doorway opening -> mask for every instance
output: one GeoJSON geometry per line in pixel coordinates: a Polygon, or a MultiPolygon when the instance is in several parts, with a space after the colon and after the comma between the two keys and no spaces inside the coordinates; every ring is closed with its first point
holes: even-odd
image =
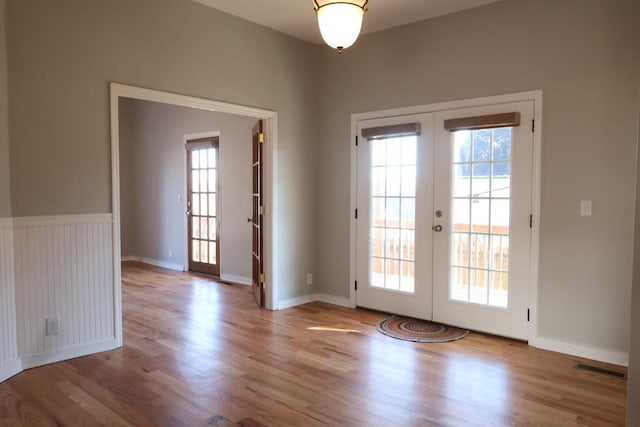
{"type": "MultiPolygon", "coordinates": [[[[112,184],[113,228],[114,305],[116,337],[118,345],[122,346],[122,299],[120,258],[121,254],[121,220],[120,165],[121,160],[120,143],[119,102],[122,97],[145,101],[150,101],[177,106],[230,114],[263,120],[265,137],[264,152],[264,204],[268,206],[264,215],[264,267],[265,309],[276,309],[278,300],[277,277],[278,252],[275,241],[278,225],[277,189],[274,178],[277,174],[277,163],[275,155],[277,147],[277,112],[233,104],[153,90],[115,83],[111,83],[110,89],[111,121],[112,184]]],[[[251,135],[248,133],[246,143],[251,145],[251,135]]]]}

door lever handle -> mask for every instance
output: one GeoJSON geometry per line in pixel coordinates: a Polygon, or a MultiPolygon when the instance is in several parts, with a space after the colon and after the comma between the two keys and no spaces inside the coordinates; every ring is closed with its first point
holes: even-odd
{"type": "Polygon", "coordinates": [[[248,220],[247,221],[248,223],[252,223],[253,221],[254,220],[250,217],[246,219],[248,220]]]}

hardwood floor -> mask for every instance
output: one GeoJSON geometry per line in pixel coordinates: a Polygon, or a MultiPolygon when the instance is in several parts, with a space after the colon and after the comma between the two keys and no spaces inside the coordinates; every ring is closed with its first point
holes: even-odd
{"type": "Polygon", "coordinates": [[[532,348],[520,342],[474,333],[460,341],[438,344],[419,344],[391,339],[374,330],[381,315],[370,311],[348,309],[322,303],[313,303],[277,312],[257,310],[249,287],[217,283],[203,276],[169,271],[136,263],[124,263],[123,272],[124,348],[28,370],[0,384],[0,426],[226,426],[517,426],[624,425],[626,380],[574,368],[578,361],[620,371],[625,369],[532,348]]]}

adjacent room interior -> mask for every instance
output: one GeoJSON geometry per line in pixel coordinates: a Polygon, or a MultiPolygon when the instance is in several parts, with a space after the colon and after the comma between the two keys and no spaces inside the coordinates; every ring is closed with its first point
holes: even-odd
{"type": "MultiPolygon", "coordinates": [[[[249,168],[251,157],[250,133],[257,119],[127,98],[120,98],[119,113],[121,244],[122,260],[134,260],[180,271],[188,271],[188,221],[187,172],[187,151],[184,147],[188,140],[201,138],[206,135],[216,135],[219,139],[217,174],[218,211],[211,217],[220,219],[220,224],[212,227],[219,228],[220,254],[225,254],[220,260],[220,271],[216,275],[229,282],[251,285],[251,233],[246,218],[251,212],[251,176],[249,168]]],[[[207,224],[203,222],[203,234],[208,235],[207,224]]]]}

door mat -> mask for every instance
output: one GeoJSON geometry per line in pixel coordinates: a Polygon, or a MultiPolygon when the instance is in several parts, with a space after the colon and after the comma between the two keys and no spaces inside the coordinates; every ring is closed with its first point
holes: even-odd
{"type": "Polygon", "coordinates": [[[429,321],[397,316],[392,316],[377,322],[376,329],[380,332],[386,335],[397,339],[416,342],[427,343],[438,343],[459,340],[469,335],[469,330],[449,326],[429,321]]]}

